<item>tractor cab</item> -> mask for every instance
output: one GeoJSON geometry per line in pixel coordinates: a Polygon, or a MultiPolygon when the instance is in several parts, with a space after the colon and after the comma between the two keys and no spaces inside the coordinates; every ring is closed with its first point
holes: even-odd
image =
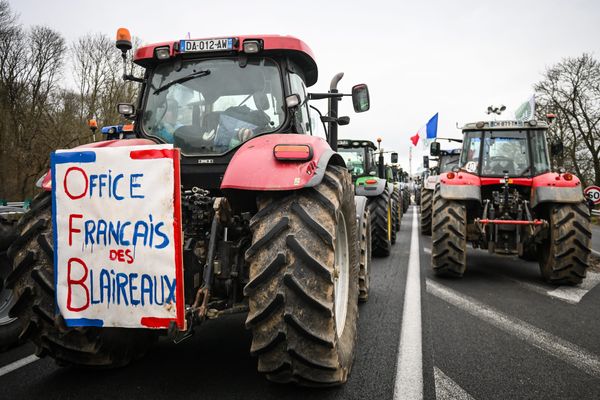
{"type": "MultiPolygon", "coordinates": [[[[259,35],[255,36],[231,36],[222,38],[186,39],[143,46],[136,50],[132,61],[145,69],[144,78],[128,75],[124,69],[124,78],[142,83],[137,109],[131,104],[119,104],[119,110],[124,116],[135,120],[135,136],[161,143],[170,143],[181,150],[182,182],[184,186],[201,186],[211,191],[219,191],[227,168],[238,149],[249,140],[266,134],[289,133],[319,136],[324,140],[335,124],[333,136],[337,136],[337,124],[347,124],[350,118],[321,117],[308,106],[308,99],[340,98],[345,94],[334,92],[311,95],[306,89],[317,82],[318,72],[312,51],[302,40],[289,36],[259,35]]],[[[361,112],[369,109],[368,89],[365,84],[353,87],[352,96],[355,110],[361,112]]],[[[123,27],[117,35],[117,46],[123,53],[123,60],[131,46],[129,34],[123,27]]],[[[331,101],[334,105],[337,114],[337,101],[331,101]]]]}
{"type": "Polygon", "coordinates": [[[531,178],[551,171],[546,134],[549,125],[544,122],[532,120],[527,122],[519,121],[502,121],[480,122],[468,124],[463,128],[464,141],[459,163],[459,167],[467,172],[484,177],[505,177],[503,176],[531,178]]]}
{"type": "Polygon", "coordinates": [[[357,178],[365,176],[377,176],[377,166],[375,161],[374,152],[377,148],[373,142],[366,140],[350,140],[344,139],[338,141],[338,151],[344,160],[348,169],[351,173],[354,181],[357,178]]]}

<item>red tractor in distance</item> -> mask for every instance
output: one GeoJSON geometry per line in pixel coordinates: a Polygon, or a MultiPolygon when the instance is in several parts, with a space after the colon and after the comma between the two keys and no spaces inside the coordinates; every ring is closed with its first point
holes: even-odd
{"type": "MultiPolygon", "coordinates": [[[[343,96],[351,96],[356,113],[369,110],[369,96],[366,84],[353,86],[352,94],[338,93],[337,85],[343,74],[335,75],[328,93],[309,93],[306,89],[317,82],[318,70],[312,51],[304,42],[291,36],[260,35],[171,41],[139,47],[132,60],[146,70],[142,78],[124,72],[124,79],[141,83],[138,104],[119,104],[119,112],[134,122],[134,139],[97,142],[86,147],[106,147],[171,143],[181,150],[181,169],[183,234],[184,296],[188,331],[180,332],[174,325],[168,330],[83,327],[69,329],[54,305],[51,181],[48,175],[40,186],[46,191],[36,198],[31,211],[19,222],[19,237],[7,252],[15,268],[7,280],[17,300],[9,313],[28,322],[20,337],[31,340],[37,347],[37,354],[53,356],[59,364],[104,368],[124,365],[144,354],[159,334],[167,334],[176,342],[183,340],[203,321],[235,313],[247,313],[246,325],[254,334],[250,352],[258,357],[258,369],[271,381],[316,386],[344,384],[350,372],[356,348],[360,262],[360,239],[368,218],[365,198],[355,197],[352,180],[342,157],[337,152],[337,127],[349,123],[349,117],[337,117],[338,103],[343,96]],[[308,100],[329,99],[328,116],[315,115],[308,100]],[[319,128],[323,127],[327,136],[319,137],[319,128]]],[[[117,33],[117,46],[122,52],[124,62],[132,46],[129,32],[123,28],[117,33]]]]}
{"type": "MultiPolygon", "coordinates": [[[[591,240],[590,215],[585,203],[580,180],[565,170],[551,171],[547,139],[548,123],[532,120],[527,122],[517,121],[497,121],[470,123],[463,127],[463,145],[458,166],[451,171],[441,174],[434,196],[432,234],[432,266],[436,274],[457,277],[463,276],[467,266],[467,243],[495,254],[516,255],[524,259],[538,262],[543,278],[550,283],[572,285],[581,283],[586,276],[591,240]]],[[[549,148],[553,156],[562,152],[562,144],[556,143],[549,148]]],[[[431,155],[439,155],[439,144],[434,142],[431,148],[431,155]]]]}

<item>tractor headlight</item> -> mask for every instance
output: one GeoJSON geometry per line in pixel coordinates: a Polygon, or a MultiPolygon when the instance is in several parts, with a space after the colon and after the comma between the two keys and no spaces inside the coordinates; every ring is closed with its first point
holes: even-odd
{"type": "Polygon", "coordinates": [[[161,47],[155,48],[155,57],[159,60],[165,60],[170,58],[170,48],[167,46],[163,47],[161,47]]]}
{"type": "Polygon", "coordinates": [[[245,40],[243,44],[243,49],[245,53],[258,53],[260,50],[260,45],[259,41],[255,40],[245,40]]]}

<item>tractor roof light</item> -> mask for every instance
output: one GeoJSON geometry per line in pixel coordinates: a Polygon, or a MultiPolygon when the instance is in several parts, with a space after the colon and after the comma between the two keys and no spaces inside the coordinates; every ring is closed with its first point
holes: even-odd
{"type": "Polygon", "coordinates": [[[537,126],[538,122],[537,124],[537,120],[532,120],[528,121],[528,124],[533,127],[537,126]]]}
{"type": "Polygon", "coordinates": [[[447,179],[454,179],[456,176],[455,172],[448,172],[446,175],[447,179]]]}
{"type": "Polygon", "coordinates": [[[159,60],[166,60],[170,58],[170,48],[169,46],[165,46],[163,47],[159,47],[155,48],[154,53],[155,51],[155,57],[159,60]]]}
{"type": "Polygon", "coordinates": [[[485,122],[481,121],[480,121],[476,123],[476,128],[480,129],[484,127],[485,126],[485,122]]]}
{"type": "Polygon", "coordinates": [[[261,45],[260,41],[256,40],[245,40],[243,44],[243,49],[244,53],[250,53],[250,54],[254,53],[258,53],[261,49],[261,45]]]}
{"type": "Polygon", "coordinates": [[[377,182],[377,180],[375,179],[368,179],[364,182],[367,184],[376,184],[377,182]]]}
{"type": "Polygon", "coordinates": [[[307,161],[313,159],[313,151],[311,145],[301,144],[279,144],[273,147],[273,151],[274,157],[279,161],[307,161]]]}
{"type": "Polygon", "coordinates": [[[573,175],[570,173],[567,172],[563,174],[563,179],[567,181],[572,181],[573,179],[573,175]]]}
{"type": "Polygon", "coordinates": [[[124,28],[120,28],[117,30],[116,39],[116,47],[123,52],[125,52],[129,50],[131,50],[132,46],[131,35],[128,29],[124,28]]]}

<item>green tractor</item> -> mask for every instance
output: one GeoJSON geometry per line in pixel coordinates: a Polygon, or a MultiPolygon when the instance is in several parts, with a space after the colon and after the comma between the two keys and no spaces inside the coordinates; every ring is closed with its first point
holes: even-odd
{"type": "MultiPolygon", "coordinates": [[[[385,177],[392,174],[390,168],[390,173],[386,174],[386,169],[383,159],[383,152],[379,151],[379,161],[375,161],[375,153],[378,149],[372,141],[366,140],[355,140],[343,139],[338,141],[338,151],[343,158],[352,176],[356,196],[367,196],[367,204],[370,211],[371,221],[372,254],[376,256],[389,256],[392,246],[396,241],[396,233],[399,229],[402,209],[402,198],[399,186],[394,184],[385,177]]],[[[397,162],[397,154],[392,153],[392,163],[397,162]]]]}

